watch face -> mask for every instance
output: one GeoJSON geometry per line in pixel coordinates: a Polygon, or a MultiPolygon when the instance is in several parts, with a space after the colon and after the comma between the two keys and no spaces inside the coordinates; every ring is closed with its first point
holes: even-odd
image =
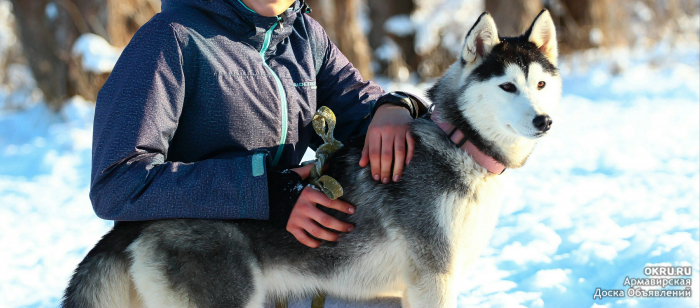
{"type": "Polygon", "coordinates": [[[408,99],[409,97],[406,95],[402,93],[396,92],[394,92],[390,93],[394,96],[404,99],[408,99]]]}

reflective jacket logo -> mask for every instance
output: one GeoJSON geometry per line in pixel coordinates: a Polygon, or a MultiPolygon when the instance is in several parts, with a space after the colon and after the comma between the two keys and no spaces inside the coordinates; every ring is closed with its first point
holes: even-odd
{"type": "Polygon", "coordinates": [[[305,87],[309,86],[313,89],[316,89],[316,82],[301,82],[299,83],[294,83],[294,86],[297,87],[305,87]]]}

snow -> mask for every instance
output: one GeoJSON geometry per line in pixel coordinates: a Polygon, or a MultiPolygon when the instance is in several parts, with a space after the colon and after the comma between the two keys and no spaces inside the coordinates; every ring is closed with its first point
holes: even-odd
{"type": "MultiPolygon", "coordinates": [[[[687,44],[668,45],[661,43],[653,49],[634,52],[628,49],[587,52],[563,59],[564,93],[559,113],[555,115],[552,134],[540,142],[524,167],[503,173],[507,193],[500,220],[489,247],[468,275],[461,280],[460,307],[698,307],[699,234],[700,170],[700,70],[698,41],[687,44]],[[663,262],[674,266],[693,265],[692,298],[611,298],[592,300],[596,288],[626,290],[623,284],[625,277],[644,278],[643,269],[649,264],[663,262]]],[[[386,89],[422,93],[428,86],[380,82],[386,89]]]]}
{"type": "Polygon", "coordinates": [[[418,54],[425,54],[431,51],[440,44],[455,55],[460,51],[463,40],[469,30],[478,17],[484,10],[484,3],[480,0],[415,0],[416,9],[411,15],[411,21],[416,34],[415,39],[415,49],[418,54]]]}
{"type": "Polygon", "coordinates": [[[401,52],[400,48],[393,40],[386,38],[383,39],[383,44],[376,49],[374,53],[375,57],[380,60],[387,61],[401,56],[401,52]]]}
{"type": "MultiPolygon", "coordinates": [[[[476,306],[487,306],[496,297],[518,297],[517,292],[540,292],[545,306],[560,307],[606,304],[610,307],[629,307],[633,301],[617,302],[615,298],[593,301],[592,296],[596,288],[621,289],[625,276],[643,278],[643,267],[650,262],[666,261],[674,265],[693,264],[693,280],[698,281],[699,249],[698,240],[699,169],[700,111],[698,50],[696,44],[688,53],[672,51],[666,58],[676,60],[659,68],[632,60],[627,69],[617,76],[609,74],[611,64],[604,62],[595,65],[586,73],[572,73],[565,75],[563,100],[559,116],[554,118],[553,135],[540,143],[526,165],[520,170],[510,170],[506,176],[510,187],[499,224],[489,250],[479,263],[491,263],[510,274],[502,280],[516,282],[518,286],[506,292],[479,294],[479,290],[489,284],[477,286],[463,294],[476,306]],[[599,82],[599,76],[606,76],[606,82],[599,82]]],[[[637,307],[698,307],[698,290],[696,282],[692,290],[695,298],[679,299],[637,298],[637,307]]],[[[477,266],[468,279],[477,279],[490,273],[477,266]]],[[[523,300],[518,305],[529,306],[531,302],[523,300]]]]}
{"type": "Polygon", "coordinates": [[[82,66],[85,71],[99,74],[112,72],[111,71],[121,54],[121,49],[112,46],[102,37],[98,35],[90,33],[86,33],[81,35],[76,41],[72,48],[72,52],[73,56],[82,58],[82,66]]]}
{"type": "MultiPolygon", "coordinates": [[[[460,277],[460,307],[697,307],[700,263],[699,230],[700,224],[700,49],[697,40],[685,44],[660,43],[651,50],[593,50],[562,59],[564,93],[559,113],[555,115],[552,134],[541,141],[524,167],[504,173],[506,201],[503,206],[500,220],[488,248],[465,277],[460,277]],[[624,277],[644,278],[643,267],[660,264],[671,266],[693,266],[692,298],[618,298],[592,299],[596,288],[625,290],[624,277]]],[[[88,196],[90,175],[93,104],[75,96],[59,113],[51,112],[42,104],[26,67],[14,64],[7,72],[9,84],[0,85],[0,274],[0,307],[56,307],[72,271],[88,251],[112,225],[94,216],[88,196]]],[[[388,90],[402,90],[422,95],[430,84],[380,82],[388,90]]],[[[93,48],[115,52],[94,38],[86,38],[77,49],[85,56],[93,48]]],[[[107,64],[98,64],[99,72],[109,71],[107,64]]],[[[0,1],[0,16],[8,4],[0,1]]],[[[0,36],[7,37],[7,33],[0,28],[0,36]]],[[[445,0],[442,5],[458,3],[445,0]]],[[[437,22],[441,16],[429,16],[437,22]]]]}
{"type": "Polygon", "coordinates": [[[45,15],[49,20],[53,20],[58,17],[58,8],[56,4],[57,3],[51,2],[47,4],[45,8],[45,15]]]}
{"type": "MultiPolygon", "coordinates": [[[[14,47],[17,42],[17,37],[12,30],[11,26],[11,22],[15,19],[11,12],[12,8],[12,4],[8,1],[0,1],[0,21],[0,64],[3,64],[6,60],[5,58],[9,50],[14,47]]],[[[0,80],[2,79],[0,76],[0,80]]]]}
{"type": "Polygon", "coordinates": [[[384,29],[389,33],[391,33],[399,37],[410,35],[414,31],[412,22],[408,15],[395,15],[386,20],[384,24],[384,29]]]}
{"type": "Polygon", "coordinates": [[[32,76],[30,69],[26,66],[13,63],[8,66],[5,72],[5,83],[0,85],[0,110],[8,110],[25,108],[35,104],[40,103],[43,98],[42,92],[36,88],[36,83],[32,76]]]}
{"type": "Polygon", "coordinates": [[[0,274],[0,307],[57,307],[60,296],[72,271],[87,252],[112,225],[95,217],[88,196],[90,169],[93,104],[76,97],[59,113],[48,111],[44,104],[33,104],[23,111],[0,112],[0,206],[0,274]]]}
{"type": "Polygon", "coordinates": [[[572,272],[568,269],[558,269],[551,269],[539,270],[534,276],[533,286],[540,288],[557,288],[561,292],[567,291],[565,285],[569,283],[569,279],[568,275],[572,272]]]}

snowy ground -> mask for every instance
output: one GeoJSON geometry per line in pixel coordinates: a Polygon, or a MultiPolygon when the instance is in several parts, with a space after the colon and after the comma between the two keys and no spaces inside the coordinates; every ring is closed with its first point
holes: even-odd
{"type": "MultiPolygon", "coordinates": [[[[555,117],[552,136],[540,143],[524,168],[507,172],[511,184],[498,227],[495,232],[490,247],[469,278],[460,301],[463,306],[589,307],[596,305],[612,307],[698,307],[700,300],[698,291],[700,202],[699,154],[700,150],[700,80],[698,46],[696,42],[688,52],[672,51],[662,46],[648,56],[617,54],[612,61],[594,62],[586,73],[565,68],[564,95],[559,116],[555,117]],[[646,264],[693,265],[693,298],[682,299],[618,298],[593,301],[595,288],[628,290],[623,284],[625,277],[644,278],[643,269],[646,264]],[[619,76],[611,76],[610,71],[625,68],[619,76]],[[645,62],[629,60],[640,56],[645,62]]],[[[586,61],[584,56],[571,60],[568,64],[586,61]]]]}
{"type": "MultiPolygon", "coordinates": [[[[563,64],[564,94],[560,113],[554,117],[553,133],[539,145],[524,168],[508,171],[503,175],[509,185],[500,221],[488,250],[461,285],[460,307],[698,307],[699,299],[700,147],[700,75],[699,50],[697,42],[684,48],[660,46],[652,52],[633,54],[623,50],[612,55],[593,52],[571,58],[563,64]],[[632,298],[592,299],[595,289],[628,289],[623,284],[625,277],[644,278],[643,269],[646,264],[693,265],[693,297],[682,299],[632,298]]],[[[93,109],[90,103],[75,99],[58,114],[49,112],[42,104],[33,104],[21,111],[0,111],[0,283],[0,307],[56,307],[71,272],[89,249],[112,224],[94,217],[88,197],[93,109]]],[[[427,85],[387,84],[388,89],[406,89],[413,92],[422,91],[427,85]]],[[[15,94],[0,91],[0,101],[15,94]]]]}

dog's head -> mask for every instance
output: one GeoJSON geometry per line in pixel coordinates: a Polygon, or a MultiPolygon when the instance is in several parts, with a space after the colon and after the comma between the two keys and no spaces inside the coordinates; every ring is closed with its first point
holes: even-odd
{"type": "Polygon", "coordinates": [[[500,37],[494,20],[488,13],[483,13],[468,33],[459,60],[451,66],[444,76],[428,93],[431,98],[442,111],[444,120],[462,129],[478,147],[511,168],[522,165],[537,139],[545,135],[550,129],[554,121],[553,116],[560,99],[562,83],[557,68],[557,45],[555,27],[548,11],[543,10],[535,19],[530,28],[519,37],[500,37]]]}

